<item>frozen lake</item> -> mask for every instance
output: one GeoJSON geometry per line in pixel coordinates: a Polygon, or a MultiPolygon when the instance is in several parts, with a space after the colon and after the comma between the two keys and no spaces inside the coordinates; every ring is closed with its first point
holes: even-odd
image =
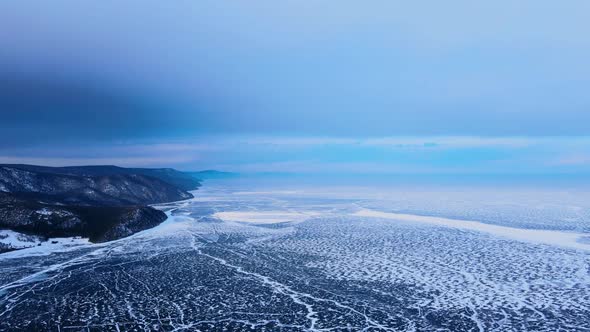
{"type": "Polygon", "coordinates": [[[115,242],[93,245],[80,241],[51,250],[28,249],[0,255],[0,330],[92,331],[97,330],[233,330],[412,331],[557,331],[590,331],[590,193],[581,190],[504,188],[397,188],[393,187],[266,185],[227,181],[206,183],[193,200],[159,206],[171,216],[158,227],[115,242]]]}

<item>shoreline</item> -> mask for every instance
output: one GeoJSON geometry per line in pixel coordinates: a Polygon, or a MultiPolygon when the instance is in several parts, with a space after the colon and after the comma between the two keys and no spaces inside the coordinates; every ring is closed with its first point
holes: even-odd
{"type": "MultiPolygon", "coordinates": [[[[11,248],[6,251],[0,253],[0,259],[5,258],[17,258],[29,256],[43,256],[58,252],[65,252],[89,246],[94,246],[99,247],[134,237],[142,233],[158,228],[173,218],[172,212],[180,207],[171,206],[170,211],[165,211],[164,207],[189,201],[195,198],[195,194],[199,189],[189,191],[192,197],[181,200],[147,205],[143,207],[148,207],[165,213],[166,218],[156,225],[133,233],[127,236],[103,242],[91,242],[88,237],[77,236],[65,237],[43,237],[46,239],[34,242],[30,247],[11,248]]],[[[0,229],[0,233],[5,232],[17,236],[22,235],[22,236],[42,238],[42,236],[36,235],[32,235],[8,229],[0,229]]],[[[3,243],[2,239],[0,239],[0,243],[3,243]]]]}

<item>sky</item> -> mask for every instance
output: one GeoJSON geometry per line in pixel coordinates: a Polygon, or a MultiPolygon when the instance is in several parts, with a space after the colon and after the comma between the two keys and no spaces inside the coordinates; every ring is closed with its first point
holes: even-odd
{"type": "Polygon", "coordinates": [[[9,1],[0,2],[0,162],[54,165],[105,164],[150,167],[175,167],[183,170],[216,169],[240,172],[479,174],[590,174],[590,46],[590,1],[362,1],[109,1],[9,1]]]}

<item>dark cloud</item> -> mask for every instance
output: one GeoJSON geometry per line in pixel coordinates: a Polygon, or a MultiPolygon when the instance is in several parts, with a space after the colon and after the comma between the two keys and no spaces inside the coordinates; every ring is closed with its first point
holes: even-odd
{"type": "Polygon", "coordinates": [[[1,115],[0,130],[0,137],[4,143],[30,142],[53,140],[123,138],[127,136],[134,136],[156,130],[162,121],[147,99],[137,98],[95,83],[53,80],[49,77],[28,77],[18,76],[8,77],[0,77],[0,111],[1,115]]]}

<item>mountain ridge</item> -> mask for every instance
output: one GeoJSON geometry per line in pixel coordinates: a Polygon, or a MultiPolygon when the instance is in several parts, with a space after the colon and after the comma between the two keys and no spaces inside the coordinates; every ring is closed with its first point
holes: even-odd
{"type": "MultiPolygon", "coordinates": [[[[93,242],[102,242],[118,239],[157,225],[166,219],[166,214],[147,205],[183,200],[195,197],[186,190],[197,190],[200,186],[200,181],[189,174],[172,169],[125,168],[114,166],[90,166],[52,167],[29,165],[1,164],[0,169],[0,230],[4,229],[45,238],[80,236],[89,238],[93,242]]],[[[0,237],[0,252],[12,249],[2,245],[0,237]]]]}

